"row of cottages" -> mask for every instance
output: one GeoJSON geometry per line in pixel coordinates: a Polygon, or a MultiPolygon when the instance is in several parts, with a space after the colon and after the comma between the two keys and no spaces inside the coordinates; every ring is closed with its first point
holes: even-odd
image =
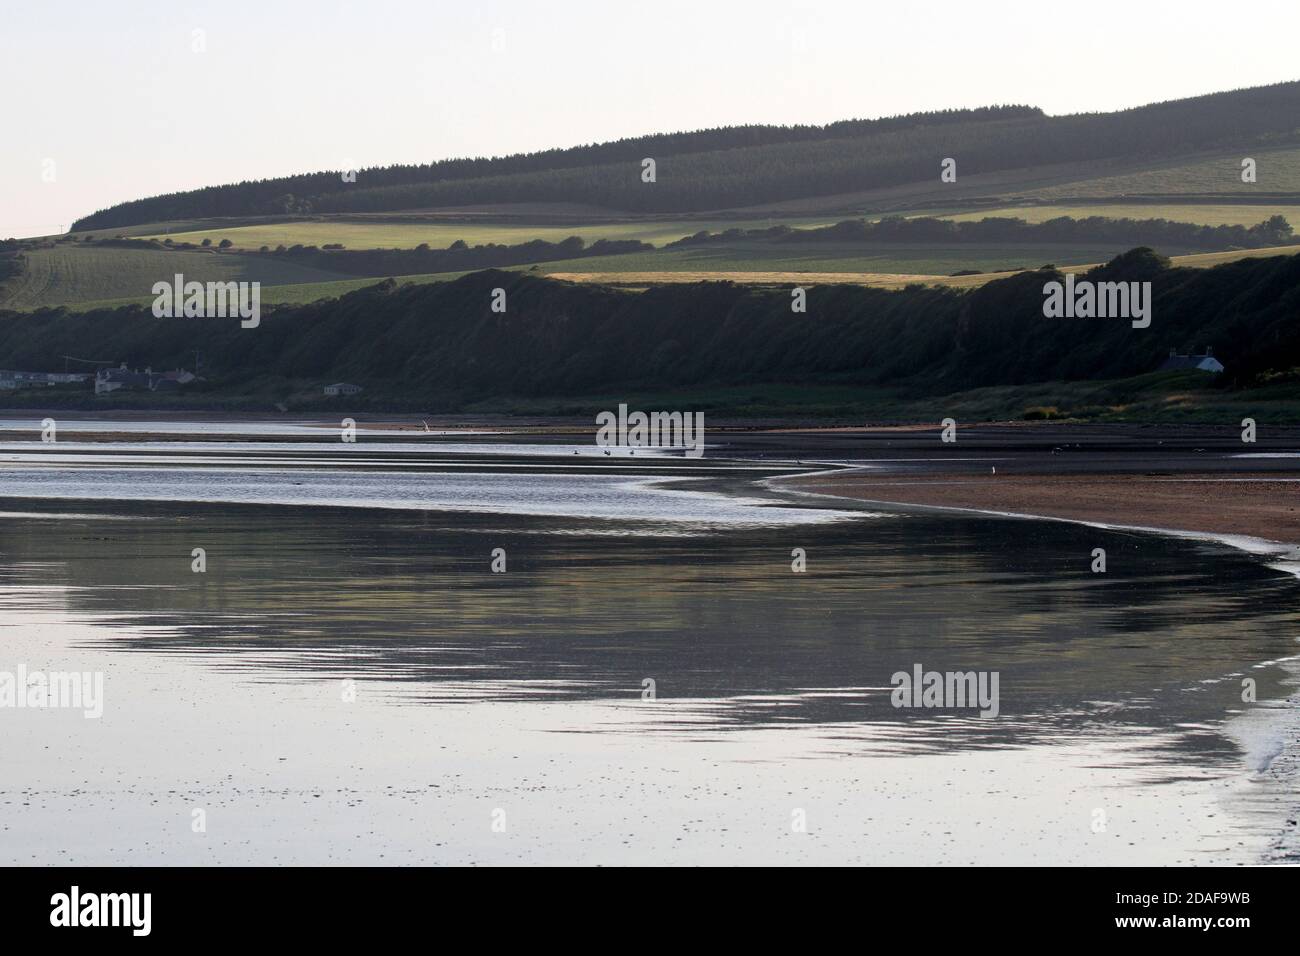
{"type": "Polygon", "coordinates": [[[29,372],[6,370],[0,370],[0,389],[6,389],[10,390],[28,387],[49,387],[62,384],[70,384],[83,383],[91,379],[88,373],[29,372]]]}
{"type": "Polygon", "coordinates": [[[143,371],[131,370],[124,363],[117,369],[110,368],[100,369],[95,377],[95,394],[100,395],[122,390],[172,391],[195,380],[196,376],[192,373],[181,369],[155,374],[150,366],[143,371]]]}
{"type": "Polygon", "coordinates": [[[1214,373],[1221,373],[1226,369],[1212,354],[1212,349],[1207,346],[1203,355],[1179,354],[1175,349],[1171,349],[1168,357],[1160,367],[1158,371],[1177,370],[1199,370],[1214,373]]]}

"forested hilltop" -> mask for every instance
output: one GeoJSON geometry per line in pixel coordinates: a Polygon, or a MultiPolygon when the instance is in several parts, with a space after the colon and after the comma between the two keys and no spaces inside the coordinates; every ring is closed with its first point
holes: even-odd
{"type": "MultiPolygon", "coordinates": [[[[354,407],[455,411],[492,399],[628,394],[768,384],[903,389],[911,396],[933,396],[986,387],[1124,379],[1154,371],[1171,350],[1211,347],[1228,368],[1213,385],[1227,391],[1289,381],[1300,390],[1300,256],[1241,260],[1211,269],[1173,269],[1150,249],[1136,249],[1088,273],[1099,281],[1152,281],[1154,292],[1151,327],[1135,331],[1125,319],[1047,319],[1042,312],[1044,282],[1062,277],[1053,270],[1022,273],[970,290],[914,286],[898,291],[827,285],[808,289],[806,315],[792,312],[790,291],[716,283],[660,287],[637,293],[549,280],[518,273],[486,271],[441,284],[398,286],[390,280],[330,301],[268,310],[257,330],[226,319],[159,319],[138,305],[79,314],[49,309],[28,313],[0,313],[0,350],[19,368],[61,368],[62,355],[90,355],[155,369],[191,365],[195,349],[201,350],[205,383],[195,388],[216,406],[250,396],[304,408],[322,405],[321,385],[336,381],[356,382],[367,391],[347,401],[354,407]],[[494,288],[505,289],[509,308],[502,314],[490,309],[494,288]]],[[[64,396],[68,400],[93,406],[93,395],[64,396]]],[[[53,391],[31,400],[54,401],[53,391]]]]}
{"type": "Polygon", "coordinates": [[[99,229],[190,218],[325,213],[365,213],[489,203],[544,202],[579,203],[641,213],[693,212],[852,192],[937,179],[941,158],[956,158],[960,176],[1088,160],[1176,156],[1220,146],[1274,145],[1296,141],[1300,101],[1300,81],[1149,105],[1118,112],[1051,117],[1030,106],[1004,106],[842,122],[825,126],[748,126],[650,136],[538,153],[361,170],[350,183],[337,171],[227,185],[133,201],[106,209],[78,221],[73,230],[99,229]],[[642,182],[640,161],[647,156],[656,160],[656,182],[642,182]]]}
{"type": "Polygon", "coordinates": [[[79,220],[72,230],[115,227],[177,219],[216,216],[271,215],[323,211],[333,195],[389,187],[446,183],[616,163],[638,163],[646,156],[678,156],[706,152],[850,138],[929,125],[946,125],[988,120],[1042,116],[1039,109],[1022,105],[965,110],[944,110],[870,120],[846,120],[822,126],[810,125],[779,126],[751,125],[631,137],[609,142],[496,157],[450,159],[427,164],[374,167],[356,171],[356,182],[346,182],[340,169],[204,188],[122,203],[79,220]]]}

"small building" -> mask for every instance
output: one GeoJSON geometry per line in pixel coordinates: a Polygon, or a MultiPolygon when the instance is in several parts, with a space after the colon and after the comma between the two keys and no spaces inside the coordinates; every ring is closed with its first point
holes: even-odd
{"type": "Polygon", "coordinates": [[[95,382],[95,394],[99,395],[121,390],[149,390],[151,373],[129,370],[124,363],[118,368],[103,368],[97,372],[95,382]]]}
{"type": "Polygon", "coordinates": [[[354,395],[363,391],[363,387],[348,383],[335,383],[324,387],[324,394],[327,396],[342,396],[354,395]]]}
{"type": "Polygon", "coordinates": [[[173,391],[195,380],[196,376],[191,372],[181,369],[163,373],[154,373],[151,367],[142,372],[128,369],[124,362],[118,369],[108,368],[100,369],[95,378],[95,394],[100,395],[122,390],[173,391]]]}
{"type": "Polygon", "coordinates": [[[1217,374],[1223,372],[1225,368],[1212,354],[1212,349],[1208,346],[1203,355],[1185,354],[1179,354],[1176,350],[1171,349],[1168,357],[1160,367],[1159,371],[1178,370],[1199,370],[1217,374]]]}

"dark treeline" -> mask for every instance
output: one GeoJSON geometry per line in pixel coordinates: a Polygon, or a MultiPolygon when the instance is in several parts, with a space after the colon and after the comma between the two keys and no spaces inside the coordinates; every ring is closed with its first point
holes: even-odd
{"type": "Polygon", "coordinates": [[[870,120],[845,120],[823,126],[809,125],[780,126],[752,125],[640,136],[602,143],[503,156],[444,160],[428,164],[374,167],[356,171],[356,183],[345,181],[340,170],[223,185],[127,202],[102,210],[75,223],[73,229],[106,228],[198,217],[311,213],[332,194],[416,184],[420,185],[613,163],[638,163],[646,156],[674,156],[700,152],[853,137],[923,125],[939,125],[993,119],[1042,115],[1039,109],[1026,106],[995,106],[977,109],[936,111],[870,120]]]}
{"type": "Polygon", "coordinates": [[[1211,226],[1160,219],[1139,220],[1096,216],[1077,219],[1062,216],[1035,225],[1018,218],[988,217],[978,221],[955,221],[928,217],[908,218],[893,216],[874,222],[858,219],[842,221],[831,226],[803,229],[781,226],[759,229],[731,229],[716,233],[703,231],[668,244],[669,249],[738,241],[870,243],[895,242],[920,243],[1046,243],[1104,242],[1137,245],[1177,245],[1219,250],[1283,245],[1293,241],[1293,230],[1287,218],[1277,215],[1253,226],[1229,225],[1211,226]]]}
{"type": "Polygon", "coordinates": [[[255,331],[224,319],[157,319],[139,305],[73,315],[57,309],[0,314],[0,351],[16,369],[58,369],[64,354],[87,354],[153,368],[182,365],[201,348],[210,389],[226,395],[267,388],[287,396],[307,384],[346,380],[366,387],[362,402],[449,411],[495,397],[556,397],[764,383],[892,386],[922,397],[985,386],[1130,377],[1154,370],[1172,349],[1212,346],[1229,370],[1218,381],[1225,387],[1257,383],[1266,373],[1300,369],[1300,256],[1246,259],[1207,270],[1173,268],[1148,249],[1136,249],[1092,271],[1097,281],[1153,281],[1152,327],[1134,330],[1125,319],[1047,319],[1042,314],[1044,282],[1062,277],[1053,270],[1022,273],[970,290],[915,286],[895,291],[848,286],[810,288],[807,314],[792,315],[788,289],[758,290],[725,282],[665,286],[638,293],[559,282],[520,273],[486,271],[446,283],[398,286],[392,279],[328,302],[271,308],[255,331]],[[492,289],[507,290],[508,312],[491,312],[492,289]]]}
{"type": "Polygon", "coordinates": [[[364,250],[296,245],[263,252],[292,259],[298,263],[336,272],[361,276],[388,276],[476,270],[502,266],[648,251],[654,251],[652,245],[636,240],[598,240],[589,246],[581,237],[573,236],[559,242],[551,242],[539,239],[513,245],[488,243],[471,247],[461,240],[444,249],[434,249],[425,244],[409,249],[368,249],[364,250]]]}
{"type": "Polygon", "coordinates": [[[1243,149],[1254,144],[1292,141],[1300,108],[1300,81],[1144,106],[1121,112],[1050,117],[1028,107],[1002,107],[836,124],[831,127],[752,127],[643,138],[519,157],[361,171],[353,184],[332,173],[219,187],[122,204],[77,222],[75,229],[100,228],[193,217],[306,213],[374,213],[416,208],[518,202],[583,203],[636,212],[686,212],[728,208],[937,180],[942,157],[957,159],[958,177],[1049,164],[1112,158],[1168,157],[1225,145],[1243,149]],[[656,183],[642,183],[640,159],[656,158],[656,183]]]}

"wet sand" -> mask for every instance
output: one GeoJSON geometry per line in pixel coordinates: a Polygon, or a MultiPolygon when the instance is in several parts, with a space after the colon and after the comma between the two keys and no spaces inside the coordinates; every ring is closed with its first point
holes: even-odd
{"type": "Polygon", "coordinates": [[[707,459],[596,456],[589,435],[555,433],[524,443],[375,439],[349,444],[293,435],[131,434],[132,441],[63,442],[0,441],[0,672],[24,667],[104,675],[104,714],[93,721],[70,709],[0,711],[9,771],[0,786],[0,863],[449,863],[1214,864],[1293,860],[1299,710],[1293,698],[1296,581],[1231,548],[1204,560],[1201,547],[1168,537],[952,514],[895,515],[844,500],[766,494],[761,483],[786,474],[817,488],[875,482],[900,492],[1004,480],[1069,489],[1121,479],[1247,478],[1289,491],[1300,441],[1267,434],[1266,454],[1244,457],[1234,436],[1205,433],[972,427],[950,446],[932,429],[718,433],[707,459]],[[897,709],[889,694],[891,673],[917,664],[1000,675],[999,716],[897,709]],[[1065,564],[1099,543],[1124,555],[1103,578],[1065,564]],[[1241,677],[1257,682],[1258,703],[1243,707],[1241,677]],[[488,568],[495,547],[510,555],[508,574],[488,568]],[[799,574],[789,560],[797,546],[812,558],[799,574]],[[202,574],[190,563],[196,545],[209,555],[202,574]]]}
{"type": "Polygon", "coordinates": [[[1224,535],[1241,535],[1289,544],[1300,544],[1300,472],[1262,475],[1185,474],[1175,475],[1113,474],[996,474],[990,465],[988,475],[944,470],[923,474],[847,471],[790,480],[787,485],[802,491],[872,501],[1039,516],[1103,524],[1224,535]]]}
{"type": "Polygon", "coordinates": [[[1294,706],[1281,707],[1292,672],[1277,659],[1294,652],[1296,584],[1233,552],[1200,562],[1186,541],[1086,532],[1075,526],[942,515],[858,517],[840,522],[656,537],[574,518],[178,502],[21,500],[0,501],[0,667],[103,674],[103,716],[89,720],[73,709],[0,709],[7,772],[0,784],[0,862],[15,864],[907,864],[1217,865],[1290,859],[1285,820],[1294,819],[1294,706]],[[997,671],[1002,687],[998,718],[894,708],[889,675],[915,664],[997,671]],[[1057,567],[1059,556],[1135,537],[1105,580],[1057,567]],[[1243,715],[1239,677],[1257,680],[1260,704],[1243,715]],[[488,570],[488,548],[500,544],[511,556],[508,574],[488,570]],[[793,573],[787,559],[797,543],[813,558],[806,573],[793,573]],[[193,572],[191,547],[208,548],[207,571],[193,572]],[[192,829],[194,810],[205,811],[206,830],[192,829]]]}

